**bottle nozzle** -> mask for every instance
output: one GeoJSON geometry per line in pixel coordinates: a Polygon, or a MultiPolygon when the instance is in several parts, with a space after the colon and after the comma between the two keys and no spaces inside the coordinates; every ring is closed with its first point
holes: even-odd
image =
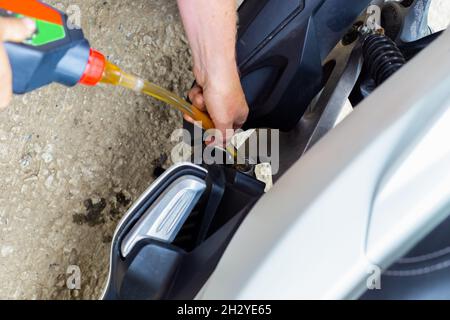
{"type": "Polygon", "coordinates": [[[87,65],[83,75],[78,83],[90,86],[94,86],[98,84],[102,79],[106,64],[106,59],[104,55],[98,51],[91,48],[89,57],[87,65]]]}

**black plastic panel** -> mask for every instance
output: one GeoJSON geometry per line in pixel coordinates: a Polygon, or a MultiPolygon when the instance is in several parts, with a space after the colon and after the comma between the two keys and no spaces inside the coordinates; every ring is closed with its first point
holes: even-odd
{"type": "Polygon", "coordinates": [[[111,275],[106,293],[104,298],[113,300],[120,299],[193,299],[212,273],[232,237],[242,221],[255,203],[264,192],[264,184],[253,178],[238,172],[231,168],[220,166],[209,166],[207,176],[202,170],[196,169],[191,166],[185,166],[164,175],[149,194],[137,204],[135,209],[129,214],[114,238],[112,248],[111,275]],[[125,258],[121,255],[120,249],[122,241],[132,227],[145,211],[165,189],[169,185],[183,175],[195,175],[207,182],[207,189],[188,220],[173,243],[165,243],[150,239],[141,240],[125,258]]]}
{"type": "Polygon", "coordinates": [[[311,101],[322,88],[322,63],[334,47],[368,5],[371,0],[312,0],[308,1],[298,0],[246,0],[239,10],[240,26],[237,45],[237,54],[243,87],[251,110],[246,128],[265,127],[277,128],[288,131],[297,123],[311,101]]]}

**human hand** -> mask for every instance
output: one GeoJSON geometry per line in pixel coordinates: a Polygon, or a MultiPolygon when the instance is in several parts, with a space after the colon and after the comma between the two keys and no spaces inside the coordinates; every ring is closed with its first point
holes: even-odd
{"type": "MultiPolygon", "coordinates": [[[[237,23],[236,0],[228,0],[215,1],[207,0],[198,0],[194,1],[184,0],[178,0],[181,15],[192,51],[194,66],[194,73],[197,84],[189,93],[190,100],[195,106],[203,111],[207,111],[212,119],[216,128],[221,133],[223,141],[215,141],[224,144],[231,138],[233,129],[238,129],[244,124],[248,115],[248,107],[241,84],[236,59],[236,45],[237,23]]],[[[188,121],[192,122],[191,118],[185,117],[188,121]]]]}
{"type": "MultiPolygon", "coordinates": [[[[228,74],[229,70],[226,72],[220,72],[212,76],[196,76],[197,80],[197,84],[189,91],[189,97],[194,106],[201,110],[209,114],[217,130],[219,130],[222,140],[217,142],[225,144],[231,139],[234,130],[240,129],[247,119],[249,110],[236,68],[232,73],[228,74]]],[[[192,123],[193,119],[188,116],[184,116],[186,120],[192,123]]]]}
{"type": "Polygon", "coordinates": [[[5,108],[9,103],[12,97],[12,74],[7,54],[3,45],[3,42],[20,42],[26,39],[32,35],[36,28],[35,23],[33,20],[27,18],[23,19],[9,18],[0,18],[0,110],[5,108]]]}

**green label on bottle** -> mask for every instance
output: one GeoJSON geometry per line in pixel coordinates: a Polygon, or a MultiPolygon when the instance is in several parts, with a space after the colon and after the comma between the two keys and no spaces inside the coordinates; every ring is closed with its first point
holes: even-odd
{"type": "Polygon", "coordinates": [[[36,29],[37,31],[33,37],[29,41],[30,44],[34,46],[40,46],[66,38],[66,34],[64,26],[44,21],[40,20],[36,20],[36,29]]]}
{"type": "MultiPolygon", "coordinates": [[[[36,23],[36,31],[34,35],[29,39],[25,41],[25,43],[34,46],[40,46],[48,44],[65,38],[66,34],[64,26],[57,24],[37,19],[33,19],[36,23]]],[[[15,15],[19,18],[22,18],[22,15],[15,15]]]]}

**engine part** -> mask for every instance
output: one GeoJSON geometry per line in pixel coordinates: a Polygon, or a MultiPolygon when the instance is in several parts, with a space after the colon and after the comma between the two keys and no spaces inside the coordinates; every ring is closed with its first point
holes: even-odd
{"type": "Polygon", "coordinates": [[[402,67],[406,62],[405,58],[395,43],[391,39],[384,35],[378,34],[372,34],[365,37],[363,47],[363,53],[366,66],[372,78],[375,82],[377,86],[380,85],[402,67]]]}
{"type": "Polygon", "coordinates": [[[431,4],[431,0],[404,0],[400,2],[388,1],[383,6],[381,19],[382,25],[386,32],[386,35],[392,39],[398,44],[415,41],[432,33],[428,25],[428,12],[431,4]]]}
{"type": "Polygon", "coordinates": [[[366,24],[358,30],[363,36],[365,46],[364,50],[365,64],[357,84],[350,97],[352,104],[356,105],[373,92],[375,88],[388,78],[400,68],[439,36],[440,34],[431,34],[431,30],[428,26],[428,13],[430,6],[430,0],[406,0],[402,1],[387,1],[381,5],[381,25],[382,29],[378,30],[371,29],[367,27],[370,17],[368,12],[366,24]]]}

